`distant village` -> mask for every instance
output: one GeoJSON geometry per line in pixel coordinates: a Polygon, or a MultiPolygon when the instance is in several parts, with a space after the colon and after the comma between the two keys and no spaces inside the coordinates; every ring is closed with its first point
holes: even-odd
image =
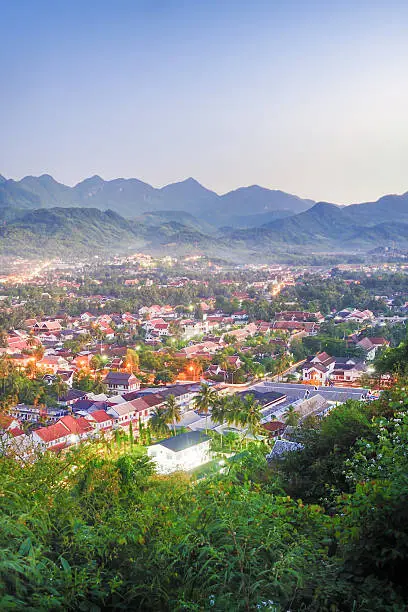
{"type": "MultiPolygon", "coordinates": [[[[206,386],[218,397],[233,395],[254,397],[260,409],[260,435],[275,440],[275,451],[290,444],[290,412],[294,412],[298,420],[313,415],[323,417],[332,407],[349,399],[368,399],[388,381],[375,376],[375,360],[395,339],[396,330],[405,335],[408,304],[406,290],[380,294],[372,291],[364,298],[371,308],[339,303],[327,306],[325,283],[329,278],[346,292],[355,291],[360,303],[362,277],[368,279],[380,273],[372,269],[320,269],[312,271],[281,266],[233,268],[194,257],[178,263],[137,256],[79,270],[66,265],[38,267],[31,278],[21,277],[16,269],[0,281],[2,325],[0,353],[3,380],[19,375],[10,393],[3,387],[0,433],[2,452],[13,452],[24,458],[39,452],[65,452],[66,448],[123,431],[137,440],[172,397],[178,408],[176,443],[170,425],[163,452],[157,452],[160,440],[148,446],[160,470],[188,469],[209,460],[209,431],[244,433],[246,428],[211,417],[211,405],[205,415],[197,409],[197,398],[206,386]],[[35,382],[42,393],[28,401],[18,400],[25,394],[17,386],[26,380],[35,382]],[[300,297],[309,283],[317,283],[322,297],[306,299],[300,297]],[[107,270],[110,275],[111,293],[105,293],[107,270]],[[124,310],[135,295],[138,307],[124,310]],[[189,448],[202,449],[189,460],[189,448]],[[57,296],[48,292],[51,284],[58,288],[57,296]],[[149,295],[158,295],[160,303],[149,301],[149,295]],[[36,311],[32,317],[24,317],[33,306],[36,311]]],[[[397,271],[386,269],[382,274],[395,275],[397,271]]]]}

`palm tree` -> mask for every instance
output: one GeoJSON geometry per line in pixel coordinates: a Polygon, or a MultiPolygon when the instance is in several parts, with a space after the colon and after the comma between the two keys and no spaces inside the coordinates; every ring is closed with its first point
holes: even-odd
{"type": "Polygon", "coordinates": [[[218,397],[216,402],[214,402],[212,407],[211,416],[212,420],[220,425],[228,420],[228,397],[218,397]]]}
{"type": "Polygon", "coordinates": [[[169,395],[165,403],[165,407],[166,419],[168,423],[172,423],[173,427],[173,432],[176,436],[176,425],[181,419],[181,415],[180,408],[177,403],[174,395],[169,395]]]}
{"type": "Polygon", "coordinates": [[[293,405],[290,405],[284,414],[285,424],[288,426],[296,426],[298,423],[300,416],[298,412],[297,413],[293,405]]]}
{"type": "Polygon", "coordinates": [[[242,423],[242,410],[243,406],[241,397],[237,393],[228,398],[227,403],[227,423],[236,427],[240,426],[242,423]]]}
{"type": "Polygon", "coordinates": [[[244,436],[244,440],[246,438],[248,433],[254,437],[259,433],[260,429],[262,416],[260,403],[255,399],[253,395],[247,395],[241,403],[240,422],[241,426],[246,428],[244,436]]]}
{"type": "Polygon", "coordinates": [[[156,436],[160,436],[168,434],[167,420],[166,415],[166,409],[162,407],[157,407],[152,411],[150,419],[150,426],[152,430],[156,436]]]}
{"type": "MultiPolygon", "coordinates": [[[[228,397],[218,397],[216,402],[212,406],[211,417],[212,421],[221,425],[226,422],[228,423],[229,417],[229,406],[228,397]]],[[[223,444],[223,433],[221,433],[221,449],[223,444]]]]}
{"type": "Polygon", "coordinates": [[[61,397],[65,395],[68,390],[68,384],[64,382],[61,376],[57,376],[54,382],[54,389],[57,395],[57,401],[59,402],[61,397]]]}
{"type": "Polygon", "coordinates": [[[217,402],[218,394],[208,383],[204,383],[200,385],[200,389],[196,397],[194,398],[193,403],[194,407],[198,410],[199,413],[204,413],[206,420],[206,433],[208,429],[207,426],[208,415],[210,406],[214,406],[217,402]]]}

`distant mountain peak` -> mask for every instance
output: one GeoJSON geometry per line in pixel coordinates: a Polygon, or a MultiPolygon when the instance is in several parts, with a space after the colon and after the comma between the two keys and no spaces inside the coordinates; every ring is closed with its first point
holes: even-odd
{"type": "Polygon", "coordinates": [[[209,191],[211,191],[206,188],[194,178],[193,177],[189,177],[181,181],[177,181],[173,183],[171,183],[161,188],[161,190],[164,190],[169,188],[186,187],[197,187],[203,190],[209,191]]]}
{"type": "Polygon", "coordinates": [[[77,185],[85,184],[90,185],[95,185],[100,184],[106,182],[98,175],[96,174],[79,182],[77,185]]]}
{"type": "Polygon", "coordinates": [[[316,203],[308,210],[316,212],[323,211],[341,211],[341,207],[335,204],[322,201],[316,203]]]}
{"type": "Polygon", "coordinates": [[[0,184],[6,182],[7,180],[1,173],[0,176],[0,184]]]}
{"type": "Polygon", "coordinates": [[[208,208],[212,202],[217,201],[219,197],[216,193],[208,189],[199,183],[196,179],[190,177],[182,181],[170,184],[161,188],[159,192],[166,204],[162,208],[171,209],[181,209],[198,214],[204,209],[208,208]]]}
{"type": "MultiPolygon", "coordinates": [[[[57,185],[61,184],[53,178],[50,174],[45,173],[41,175],[38,178],[39,181],[44,184],[53,184],[57,185]]],[[[35,177],[29,177],[31,180],[37,178],[35,177]]]]}

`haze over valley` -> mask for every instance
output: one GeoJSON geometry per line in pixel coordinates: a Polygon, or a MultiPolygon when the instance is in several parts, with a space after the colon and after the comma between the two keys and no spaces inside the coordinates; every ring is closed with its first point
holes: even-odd
{"type": "Polygon", "coordinates": [[[106,253],[110,251],[123,252],[129,249],[142,248],[154,253],[165,247],[170,254],[193,252],[229,257],[235,260],[258,257],[272,258],[298,248],[312,253],[331,249],[364,252],[374,247],[394,245],[403,247],[408,245],[408,194],[383,196],[376,201],[340,207],[334,204],[301,199],[294,195],[253,185],[219,195],[203,186],[192,178],[157,189],[137,179],[120,179],[106,181],[95,175],[71,187],[59,183],[48,174],[37,177],[28,176],[19,181],[0,177],[0,215],[2,222],[0,237],[0,253],[18,256],[35,256],[42,252],[66,254],[74,252],[82,255],[88,252],[106,253]]]}

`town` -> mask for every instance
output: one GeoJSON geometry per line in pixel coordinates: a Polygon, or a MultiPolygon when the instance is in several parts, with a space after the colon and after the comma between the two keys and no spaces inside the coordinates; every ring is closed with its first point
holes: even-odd
{"type": "Polygon", "coordinates": [[[351,399],[366,401],[374,400],[393,380],[383,362],[388,348],[396,347],[405,339],[408,314],[407,265],[403,263],[347,264],[330,267],[292,267],[284,265],[235,265],[201,256],[160,259],[138,253],[105,261],[74,263],[52,260],[29,267],[15,263],[0,281],[0,427],[1,453],[29,461],[42,452],[63,453],[77,445],[108,440],[117,444],[119,439],[143,446],[159,472],[190,471],[213,462],[214,450],[223,445],[227,457],[239,451],[244,440],[268,442],[270,458],[297,445],[292,439],[293,428],[309,418],[323,419],[333,408],[351,399]]]}

